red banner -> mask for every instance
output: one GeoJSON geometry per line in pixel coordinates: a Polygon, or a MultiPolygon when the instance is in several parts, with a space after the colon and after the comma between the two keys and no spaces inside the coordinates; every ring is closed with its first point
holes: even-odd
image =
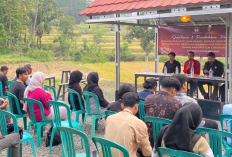
{"type": "Polygon", "coordinates": [[[225,38],[226,30],[225,26],[212,26],[211,29],[207,26],[161,26],[158,33],[159,35],[159,41],[158,39],[159,47],[159,54],[167,54],[170,52],[174,52],[179,56],[187,56],[188,52],[189,51],[193,51],[195,54],[195,56],[199,56],[206,57],[209,52],[214,52],[216,55],[216,57],[224,57],[225,55],[225,38]]]}

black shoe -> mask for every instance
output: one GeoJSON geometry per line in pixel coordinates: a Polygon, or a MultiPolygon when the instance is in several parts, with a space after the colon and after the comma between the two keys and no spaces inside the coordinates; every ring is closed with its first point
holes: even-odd
{"type": "Polygon", "coordinates": [[[209,95],[208,92],[206,96],[203,96],[205,97],[203,98],[208,100],[209,99],[209,95]]]}

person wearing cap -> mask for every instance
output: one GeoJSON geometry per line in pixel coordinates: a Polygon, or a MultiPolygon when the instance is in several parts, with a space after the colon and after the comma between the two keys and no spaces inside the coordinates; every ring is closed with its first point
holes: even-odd
{"type": "MultiPolygon", "coordinates": [[[[211,69],[212,69],[213,76],[216,77],[221,77],[223,75],[224,71],[224,67],[223,63],[222,63],[214,58],[216,57],[215,54],[213,52],[209,52],[211,53],[208,53],[207,58],[208,56],[208,61],[205,63],[204,67],[203,72],[205,75],[209,75],[210,68],[211,69]]],[[[199,83],[198,81],[198,86],[201,93],[204,97],[204,99],[209,99],[209,94],[205,92],[205,90],[203,86],[203,85],[207,84],[209,85],[213,85],[214,88],[213,93],[210,97],[211,100],[215,100],[217,95],[219,86],[218,83],[205,82],[201,81],[199,83]]]]}
{"type": "MultiPolygon", "coordinates": [[[[176,54],[174,52],[170,52],[168,55],[169,59],[169,61],[165,62],[164,67],[166,66],[167,68],[167,73],[175,73],[176,67],[178,67],[180,73],[181,69],[181,66],[179,62],[175,60],[175,58],[176,54]]],[[[163,71],[164,73],[164,69],[163,67],[163,71]]]]}

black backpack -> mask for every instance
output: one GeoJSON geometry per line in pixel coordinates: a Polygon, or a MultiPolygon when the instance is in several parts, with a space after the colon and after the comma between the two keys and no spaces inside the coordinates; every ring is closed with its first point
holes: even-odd
{"type": "MultiPolygon", "coordinates": [[[[60,144],[61,142],[62,144],[61,138],[58,132],[56,130],[53,138],[52,146],[55,146],[60,144]]],[[[50,144],[51,136],[53,127],[54,126],[50,127],[49,131],[47,133],[46,143],[46,147],[50,146],[50,144]]]]}

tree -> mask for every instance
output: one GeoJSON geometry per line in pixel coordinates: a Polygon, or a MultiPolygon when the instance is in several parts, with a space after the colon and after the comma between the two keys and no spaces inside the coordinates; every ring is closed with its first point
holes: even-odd
{"type": "MultiPolygon", "coordinates": [[[[148,57],[150,52],[153,50],[154,50],[155,42],[155,32],[154,28],[145,27],[137,26],[128,26],[127,28],[127,32],[123,39],[125,39],[130,43],[132,43],[132,40],[135,38],[140,40],[140,45],[142,49],[143,49],[146,54],[145,61],[148,61],[148,57]]],[[[147,20],[141,20],[140,23],[152,23],[151,21],[147,20]]]]}
{"type": "Polygon", "coordinates": [[[70,48],[73,41],[74,36],[78,38],[80,35],[79,33],[75,33],[73,32],[74,30],[75,18],[71,16],[67,16],[63,18],[60,21],[60,26],[59,24],[60,28],[59,26],[60,35],[57,39],[56,36],[53,41],[53,43],[59,43],[59,51],[61,51],[62,55],[64,52],[68,52],[70,48]]]}
{"type": "Polygon", "coordinates": [[[54,0],[48,0],[50,1],[44,0],[40,0],[39,8],[38,10],[37,23],[36,28],[37,42],[37,46],[40,45],[39,47],[41,47],[41,45],[43,33],[47,33],[48,34],[51,32],[52,28],[52,26],[58,26],[60,19],[63,15],[63,10],[60,8],[58,8],[58,5],[56,1],[54,0]]]}
{"type": "Polygon", "coordinates": [[[7,32],[6,32],[3,24],[0,24],[0,46],[4,46],[4,45],[7,41],[9,39],[11,38],[7,35],[7,32]]]}
{"type": "Polygon", "coordinates": [[[6,1],[0,1],[0,23],[4,25],[5,30],[10,37],[8,41],[6,41],[5,45],[8,45],[9,49],[10,48],[12,43],[15,44],[16,40],[16,38],[20,38],[20,35],[25,27],[26,19],[25,21],[25,16],[26,14],[23,6],[24,6],[26,2],[22,2],[21,0],[10,0],[6,1]]]}
{"type": "Polygon", "coordinates": [[[30,40],[28,44],[28,47],[30,47],[31,43],[32,42],[35,30],[36,24],[37,19],[38,11],[39,0],[37,0],[36,3],[36,10],[35,15],[34,24],[32,30],[32,32],[30,40]]]}
{"type": "Polygon", "coordinates": [[[71,16],[65,16],[67,17],[62,18],[60,22],[60,30],[65,34],[69,34],[67,35],[73,36],[74,34],[73,35],[75,21],[75,17],[71,16]]]}
{"type": "Polygon", "coordinates": [[[102,42],[103,38],[103,37],[106,33],[105,28],[104,30],[103,26],[99,25],[97,25],[92,29],[93,37],[93,41],[98,45],[102,42]]]}
{"type": "Polygon", "coordinates": [[[85,9],[86,9],[87,5],[87,4],[86,0],[56,0],[59,6],[60,7],[64,10],[65,16],[71,16],[75,17],[75,22],[79,24],[79,23],[84,22],[85,18],[85,16],[78,16],[79,13],[85,9]]]}

